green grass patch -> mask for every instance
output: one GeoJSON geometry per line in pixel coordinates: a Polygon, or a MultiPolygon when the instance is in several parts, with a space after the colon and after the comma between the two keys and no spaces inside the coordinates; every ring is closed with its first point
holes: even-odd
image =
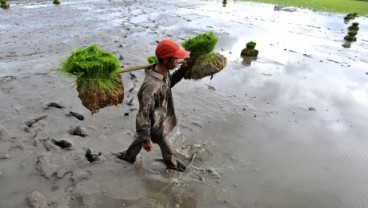
{"type": "Polygon", "coordinates": [[[258,2],[268,3],[286,6],[292,6],[312,9],[317,10],[334,12],[345,13],[358,13],[358,15],[364,15],[362,16],[368,15],[368,0],[251,0],[249,1],[258,2]]]}

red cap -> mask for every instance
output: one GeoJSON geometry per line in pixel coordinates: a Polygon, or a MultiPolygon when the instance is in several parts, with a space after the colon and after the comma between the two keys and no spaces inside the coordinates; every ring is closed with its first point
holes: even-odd
{"type": "Polygon", "coordinates": [[[177,45],[174,41],[165,39],[159,42],[156,48],[156,49],[155,53],[158,58],[163,58],[172,57],[181,58],[185,58],[189,56],[190,52],[183,49],[177,45]]]}

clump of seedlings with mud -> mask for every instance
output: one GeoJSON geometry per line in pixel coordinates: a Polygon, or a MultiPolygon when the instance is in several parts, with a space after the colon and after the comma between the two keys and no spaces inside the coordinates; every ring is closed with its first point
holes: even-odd
{"type": "Polygon", "coordinates": [[[209,33],[200,34],[183,42],[182,44],[183,48],[190,52],[190,60],[191,60],[188,64],[188,69],[183,77],[186,79],[193,79],[197,80],[207,76],[211,76],[216,73],[220,71],[225,67],[227,63],[227,59],[223,55],[214,52],[215,47],[217,43],[218,39],[213,32],[207,32],[209,33]]]}
{"type": "Polygon", "coordinates": [[[344,37],[345,40],[350,41],[355,41],[357,40],[355,36],[357,35],[358,31],[356,30],[348,30],[348,34],[344,37]]]}
{"type": "Polygon", "coordinates": [[[61,3],[60,0],[53,0],[53,4],[59,5],[61,3]]]}
{"type": "Polygon", "coordinates": [[[0,0],[0,7],[4,9],[8,9],[10,6],[10,4],[5,0],[0,0]]]}
{"type": "Polygon", "coordinates": [[[256,42],[251,41],[247,43],[246,42],[246,46],[241,52],[241,54],[242,56],[257,57],[258,53],[259,53],[258,50],[255,49],[256,45],[256,42]]]}
{"type": "Polygon", "coordinates": [[[353,30],[358,31],[359,29],[359,23],[358,22],[354,22],[351,24],[352,25],[348,27],[348,30],[353,30]]]}
{"type": "Polygon", "coordinates": [[[124,89],[122,79],[119,71],[120,67],[119,61],[112,53],[101,50],[97,45],[92,45],[84,49],[78,49],[72,52],[71,56],[61,61],[61,72],[76,78],[76,82],[78,95],[82,102],[82,104],[94,114],[101,108],[112,105],[116,105],[122,102],[124,95],[124,89]]]}
{"type": "Polygon", "coordinates": [[[222,3],[223,7],[226,7],[227,4],[227,0],[223,0],[222,3]]]}
{"type": "Polygon", "coordinates": [[[357,17],[357,13],[348,13],[344,18],[344,20],[349,20],[353,19],[357,17]]]}

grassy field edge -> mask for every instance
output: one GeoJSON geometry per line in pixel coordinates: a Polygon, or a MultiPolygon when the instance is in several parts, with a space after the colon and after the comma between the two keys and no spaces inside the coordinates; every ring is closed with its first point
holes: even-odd
{"type": "Polygon", "coordinates": [[[247,1],[263,3],[267,3],[285,6],[292,6],[311,9],[314,10],[333,12],[342,13],[358,13],[358,15],[363,16],[367,16],[368,14],[368,0],[244,0],[242,1],[247,1]]]}

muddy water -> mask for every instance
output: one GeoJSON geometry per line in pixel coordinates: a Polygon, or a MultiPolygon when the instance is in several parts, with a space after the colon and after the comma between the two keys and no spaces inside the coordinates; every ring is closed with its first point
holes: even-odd
{"type": "Polygon", "coordinates": [[[285,208],[306,207],[368,207],[367,181],[368,149],[366,122],[368,115],[368,58],[368,20],[364,17],[356,18],[361,27],[356,40],[349,48],[342,48],[347,28],[351,22],[345,23],[342,14],[319,13],[299,9],[295,12],[275,11],[272,5],[236,1],[228,2],[224,8],[222,1],[179,2],[141,1],[66,1],[57,7],[46,2],[16,1],[9,11],[1,11],[7,21],[0,23],[1,46],[0,51],[0,76],[16,76],[1,79],[1,154],[8,153],[11,158],[0,160],[0,181],[8,188],[0,190],[0,207],[23,207],[25,198],[34,190],[44,194],[52,206],[61,207],[269,207],[285,208]],[[170,37],[178,41],[212,29],[220,37],[216,50],[229,58],[227,67],[211,79],[207,78],[200,81],[183,81],[173,89],[179,123],[170,136],[174,148],[191,165],[186,173],[168,172],[159,160],[160,153],[157,147],[149,154],[143,152],[134,166],[118,160],[112,154],[127,146],[134,137],[134,118],[138,104],[134,98],[143,77],[143,72],[136,72],[138,79],[137,83],[126,74],[123,79],[126,90],[134,86],[132,92],[126,92],[126,100],[133,98],[133,107],[125,104],[102,110],[94,117],[89,116],[69,86],[72,81],[53,72],[58,66],[59,61],[77,47],[84,46],[94,42],[122,57],[121,64],[128,65],[142,63],[153,51],[157,40],[170,37]],[[48,138],[64,138],[73,141],[74,151],[44,150],[48,138]],[[259,55],[256,59],[240,58],[240,50],[251,40],[256,42],[259,55]],[[46,113],[50,116],[27,132],[23,132],[22,122],[37,115],[46,113]],[[84,139],[67,135],[67,129],[78,124],[84,126],[90,135],[84,139]],[[102,161],[90,164],[84,158],[85,147],[102,153],[102,161]],[[45,110],[41,106],[50,101],[62,102],[68,110],[45,110]],[[78,111],[86,116],[85,121],[79,122],[63,115],[69,110],[78,111]]]}

